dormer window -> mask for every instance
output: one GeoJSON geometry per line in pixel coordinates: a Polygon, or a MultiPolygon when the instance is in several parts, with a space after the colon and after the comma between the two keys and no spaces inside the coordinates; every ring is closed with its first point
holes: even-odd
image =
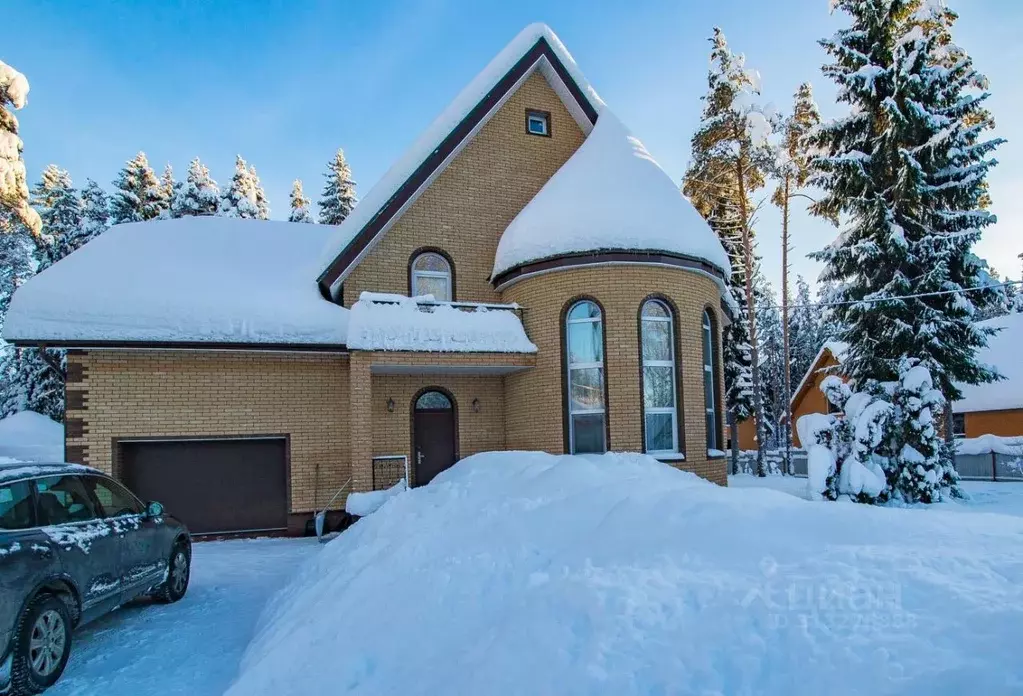
{"type": "Polygon", "coordinates": [[[452,301],[453,295],[452,269],[449,260],[440,253],[431,251],[417,254],[411,262],[410,288],[412,296],[433,295],[437,301],[452,301]]]}
{"type": "Polygon", "coordinates": [[[527,110],[526,115],[526,130],[527,134],[550,137],[550,113],[545,111],[527,110]]]}

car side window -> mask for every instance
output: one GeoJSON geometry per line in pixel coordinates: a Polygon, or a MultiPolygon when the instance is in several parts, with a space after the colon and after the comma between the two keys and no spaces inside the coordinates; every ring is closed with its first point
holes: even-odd
{"type": "Polygon", "coordinates": [[[85,485],[81,477],[73,475],[65,475],[41,478],[36,480],[38,495],[38,509],[41,525],[52,525],[93,520],[102,517],[94,499],[85,485]]]}
{"type": "Polygon", "coordinates": [[[35,526],[35,511],[33,503],[31,483],[27,481],[20,481],[0,487],[0,529],[7,530],[17,530],[30,528],[35,526]]]}
{"type": "Polygon", "coordinates": [[[141,514],[144,510],[140,502],[122,486],[116,482],[95,476],[85,477],[86,486],[91,488],[101,508],[100,513],[105,517],[109,518],[127,515],[141,514]]]}

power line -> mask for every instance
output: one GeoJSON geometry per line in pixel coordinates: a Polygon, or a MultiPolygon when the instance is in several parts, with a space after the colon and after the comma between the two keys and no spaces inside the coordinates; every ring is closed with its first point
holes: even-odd
{"type": "MultiPolygon", "coordinates": [[[[790,304],[788,309],[830,307],[857,304],[870,304],[945,295],[964,293],[983,290],[990,290],[1023,284],[1023,280],[1017,281],[1005,281],[1001,283],[948,290],[936,291],[906,295],[884,297],[836,302],[824,302],[804,304],[790,304]]],[[[781,304],[769,304],[773,308],[781,308],[781,304]]]]}

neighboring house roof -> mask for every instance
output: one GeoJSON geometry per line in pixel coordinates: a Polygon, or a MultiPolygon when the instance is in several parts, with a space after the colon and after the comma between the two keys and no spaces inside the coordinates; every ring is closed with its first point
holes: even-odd
{"type": "Polygon", "coordinates": [[[977,353],[977,360],[995,369],[1006,378],[997,382],[975,385],[958,385],[963,395],[960,400],[953,402],[953,412],[958,413],[1023,408],[1023,359],[1019,356],[1023,342],[1023,313],[1014,313],[980,322],[980,326],[997,329],[998,333],[988,338],[988,345],[977,353]]]}
{"type": "Polygon", "coordinates": [[[805,393],[813,384],[813,376],[819,372],[828,357],[832,357],[840,365],[844,360],[849,348],[847,343],[839,341],[829,341],[824,343],[800,381],[790,401],[790,408],[794,409],[805,393]]]}
{"type": "Polygon", "coordinates": [[[429,185],[525,79],[538,69],[547,80],[585,133],[589,133],[603,102],[587,82],[567,49],[548,26],[537,22],[525,28],[472,80],[358,204],[325,244],[320,260],[321,270],[318,280],[322,293],[333,293],[346,275],[372,247],[378,238],[429,185]]]}
{"type": "Polygon", "coordinates": [[[467,303],[437,303],[432,296],[409,298],[404,296],[364,292],[351,309],[348,342],[350,348],[368,350],[525,353],[535,353],[538,349],[528,338],[516,311],[516,305],[487,305],[467,303]]]}
{"type": "Polygon", "coordinates": [[[632,135],[616,116],[604,107],[593,130],[579,148],[506,228],[498,244],[493,271],[494,282],[500,286],[512,270],[532,262],[569,255],[591,255],[595,252],[620,251],[650,255],[667,264],[670,256],[690,260],[692,266],[722,280],[730,274],[729,260],[717,236],[637,138],[632,135]]]}
{"type": "Polygon", "coordinates": [[[187,346],[194,344],[247,344],[315,349],[344,346],[349,311],[322,298],[313,282],[318,255],[332,229],[325,226],[216,217],[190,217],[115,226],[30,280],[14,294],[3,328],[3,338],[16,343],[58,342],[67,346],[98,347],[111,344],[143,342],[148,345],[187,346]]]}

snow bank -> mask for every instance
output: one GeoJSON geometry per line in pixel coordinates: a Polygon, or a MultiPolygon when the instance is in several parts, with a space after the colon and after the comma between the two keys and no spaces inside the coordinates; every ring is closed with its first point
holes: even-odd
{"type": "Polygon", "coordinates": [[[812,504],[779,491],[721,488],[640,455],[559,457],[538,453],[509,452],[478,455],[460,462],[427,485],[400,495],[328,544],[266,608],[229,695],[253,696],[312,693],[365,694],[728,694],[806,695],[1007,693],[1023,683],[1019,649],[1023,631],[1023,519],[1005,515],[812,504]]]}
{"type": "Polygon", "coordinates": [[[677,186],[646,149],[608,109],[600,111],[596,126],[574,155],[563,165],[507,227],[499,241],[493,271],[494,276],[528,262],[570,253],[611,250],[672,252],[705,261],[729,275],[729,261],[720,241],[697,211],[680,193],[677,186]]]}
{"type": "Polygon", "coordinates": [[[214,217],[188,217],[115,226],[35,277],[16,291],[4,324],[4,338],[49,341],[137,341],[344,344],[348,311],[322,298],[315,284],[317,255],[329,231],[312,225],[214,217]]]}
{"type": "Polygon", "coordinates": [[[467,310],[444,303],[433,303],[431,298],[363,293],[351,309],[348,332],[348,346],[353,349],[371,350],[465,352],[535,353],[537,348],[528,338],[517,314],[509,309],[489,309],[483,305],[467,310]]]}
{"type": "Polygon", "coordinates": [[[386,490],[350,493],[346,500],[346,512],[353,515],[363,517],[374,513],[390,499],[407,490],[405,479],[401,479],[398,483],[386,490]]]}
{"type": "Polygon", "coordinates": [[[1005,455],[1023,455],[1023,436],[1009,437],[1002,437],[988,434],[975,438],[956,439],[956,453],[960,455],[981,455],[994,453],[1005,455]]]}
{"type": "Polygon", "coordinates": [[[974,385],[957,385],[962,393],[962,399],[953,402],[953,413],[964,413],[978,411],[1023,408],[1023,361],[1020,357],[1020,348],[1023,344],[1023,313],[1014,313],[977,323],[983,327],[999,329],[998,333],[988,338],[988,345],[977,353],[977,361],[993,367],[1006,378],[993,383],[974,385]]]}
{"type": "Polygon", "coordinates": [[[319,260],[324,271],[358,233],[379,211],[423,162],[486,95],[494,89],[500,79],[542,38],[546,40],[581,90],[585,99],[597,110],[604,103],[587,81],[572,57],[549,26],[535,22],[524,29],[468,84],[361,200],[341,225],[336,228],[324,246],[319,260]]]}
{"type": "Polygon", "coordinates": [[[21,411],[0,420],[0,461],[37,462],[55,463],[62,462],[64,457],[64,426],[44,415],[30,411],[21,411]]]}

